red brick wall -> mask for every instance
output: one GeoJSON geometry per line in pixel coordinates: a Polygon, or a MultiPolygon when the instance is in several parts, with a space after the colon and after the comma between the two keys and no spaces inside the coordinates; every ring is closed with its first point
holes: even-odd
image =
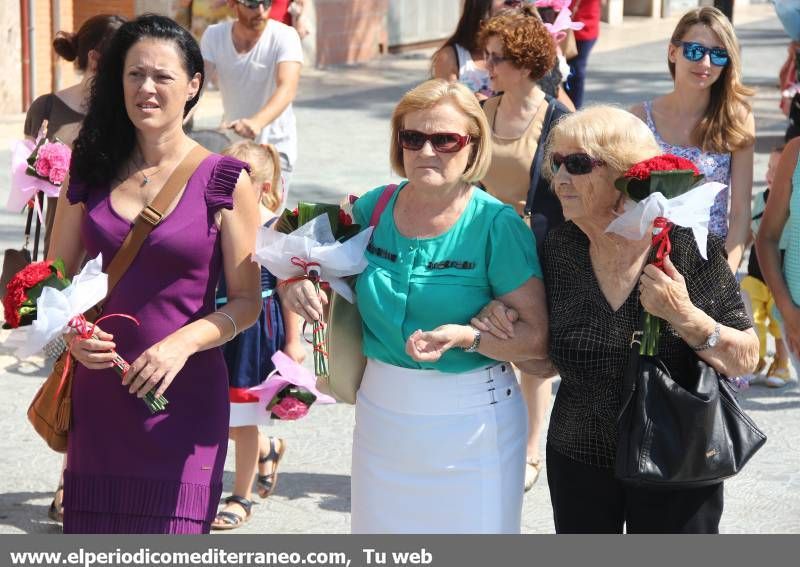
{"type": "Polygon", "coordinates": [[[317,63],[321,66],[335,64],[364,62],[375,57],[380,53],[381,45],[385,50],[387,43],[386,21],[388,12],[388,0],[315,0],[317,23],[317,63]]]}
{"type": "Polygon", "coordinates": [[[135,0],[76,0],[74,10],[74,23],[75,29],[79,28],[81,24],[94,15],[103,14],[114,14],[123,16],[129,19],[135,17],[135,0]]]}

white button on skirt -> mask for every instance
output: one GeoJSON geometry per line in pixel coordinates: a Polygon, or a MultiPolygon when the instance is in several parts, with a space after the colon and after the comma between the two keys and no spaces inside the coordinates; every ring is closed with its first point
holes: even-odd
{"type": "Polygon", "coordinates": [[[487,369],[459,374],[401,368],[369,359],[357,399],[353,449],[351,527],[353,533],[520,533],[526,451],[527,417],[524,403],[511,364],[501,363],[487,369]]]}

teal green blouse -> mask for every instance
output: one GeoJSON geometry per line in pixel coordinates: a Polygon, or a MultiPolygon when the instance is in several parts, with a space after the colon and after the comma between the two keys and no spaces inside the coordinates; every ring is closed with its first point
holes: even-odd
{"type": "MultiPolygon", "coordinates": [[[[363,322],[363,350],[366,357],[404,368],[436,370],[455,374],[485,367],[495,362],[479,353],[467,353],[460,349],[450,349],[436,363],[419,363],[405,353],[406,340],[417,329],[428,331],[444,324],[465,324],[491,300],[515,290],[532,277],[542,278],[542,273],[532,232],[512,208],[476,188],[467,207],[453,226],[443,234],[432,238],[407,238],[399,233],[394,221],[394,206],[405,182],[396,191],[382,215],[366,253],[368,265],[356,281],[357,302],[363,322]]],[[[354,205],[354,221],[364,227],[368,226],[372,212],[385,187],[379,187],[359,198],[354,205]]]]}

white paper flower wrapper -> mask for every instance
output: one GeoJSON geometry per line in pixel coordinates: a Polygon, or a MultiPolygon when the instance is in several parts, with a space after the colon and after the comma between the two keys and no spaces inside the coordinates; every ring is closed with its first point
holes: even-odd
{"type": "Polygon", "coordinates": [[[303,275],[304,271],[302,267],[292,264],[291,260],[296,257],[306,262],[315,262],[320,265],[319,270],[321,279],[329,283],[332,289],[352,303],[353,299],[352,290],[342,278],[360,273],[368,266],[364,254],[373,230],[371,226],[342,244],[334,239],[327,214],[322,214],[289,234],[284,234],[263,226],[259,231],[253,259],[266,268],[279,279],[284,280],[303,275]]]}
{"type": "Polygon", "coordinates": [[[703,259],[707,259],[707,242],[710,211],[718,193],[725,188],[724,184],[716,182],[708,182],[672,199],[667,199],[662,193],[654,193],[637,203],[629,199],[625,204],[625,212],[607,226],[606,232],[618,234],[630,240],[641,240],[648,234],[656,217],[664,217],[676,225],[691,229],[693,233],[700,253],[703,259]]]}
{"type": "Polygon", "coordinates": [[[6,341],[6,345],[15,348],[16,355],[23,358],[39,352],[51,341],[68,330],[70,320],[88,310],[106,297],[108,286],[108,275],[102,272],[102,254],[88,262],[67,288],[60,290],[50,287],[45,287],[37,301],[37,316],[31,325],[14,329],[6,341]]]}

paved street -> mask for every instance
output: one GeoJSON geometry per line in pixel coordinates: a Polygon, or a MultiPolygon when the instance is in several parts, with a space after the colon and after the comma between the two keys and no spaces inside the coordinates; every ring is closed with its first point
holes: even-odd
{"type": "MultiPolygon", "coordinates": [[[[394,105],[405,91],[427,77],[429,50],[393,56],[364,66],[311,70],[304,75],[296,108],[300,138],[300,156],[289,198],[336,201],[345,193],[358,193],[391,180],[388,153],[389,118],[394,105]]],[[[349,529],[350,488],[349,483],[350,453],[353,412],[350,405],[316,407],[309,417],[294,423],[281,423],[265,430],[288,441],[288,452],[281,466],[276,493],[266,501],[259,501],[250,523],[236,533],[347,533],[349,529]]],[[[800,533],[800,454],[795,444],[800,427],[800,392],[796,386],[777,391],[756,386],[742,394],[743,405],[770,437],[767,444],[742,474],[726,484],[726,509],[721,526],[725,533],[800,533]]],[[[0,533],[60,533],[60,527],[47,520],[46,512],[57,481],[61,457],[47,450],[24,418],[27,406],[46,372],[41,359],[18,361],[0,344],[0,504],[0,533]]],[[[666,42],[675,20],[658,23],[634,21],[619,30],[603,28],[601,40],[590,61],[587,99],[591,102],[612,102],[626,106],[666,91],[670,84],[665,58],[666,42]]],[[[737,31],[743,44],[744,80],[759,90],[754,99],[758,133],[755,191],[760,191],[769,149],[780,141],[786,124],[778,109],[777,74],[785,53],[786,37],[767,6],[759,5],[742,10],[737,31]]],[[[525,501],[523,530],[527,533],[553,533],[553,526],[545,472],[525,501]]],[[[23,217],[4,211],[0,211],[0,246],[19,246],[23,217]]],[[[0,163],[9,163],[9,141],[21,135],[21,117],[8,117],[0,127],[0,163]]],[[[198,113],[198,127],[215,127],[220,117],[219,97],[208,92],[198,113]]],[[[0,202],[5,203],[9,175],[6,170],[0,171],[0,202]]],[[[233,484],[233,454],[230,450],[225,473],[226,489],[233,484]]]]}

